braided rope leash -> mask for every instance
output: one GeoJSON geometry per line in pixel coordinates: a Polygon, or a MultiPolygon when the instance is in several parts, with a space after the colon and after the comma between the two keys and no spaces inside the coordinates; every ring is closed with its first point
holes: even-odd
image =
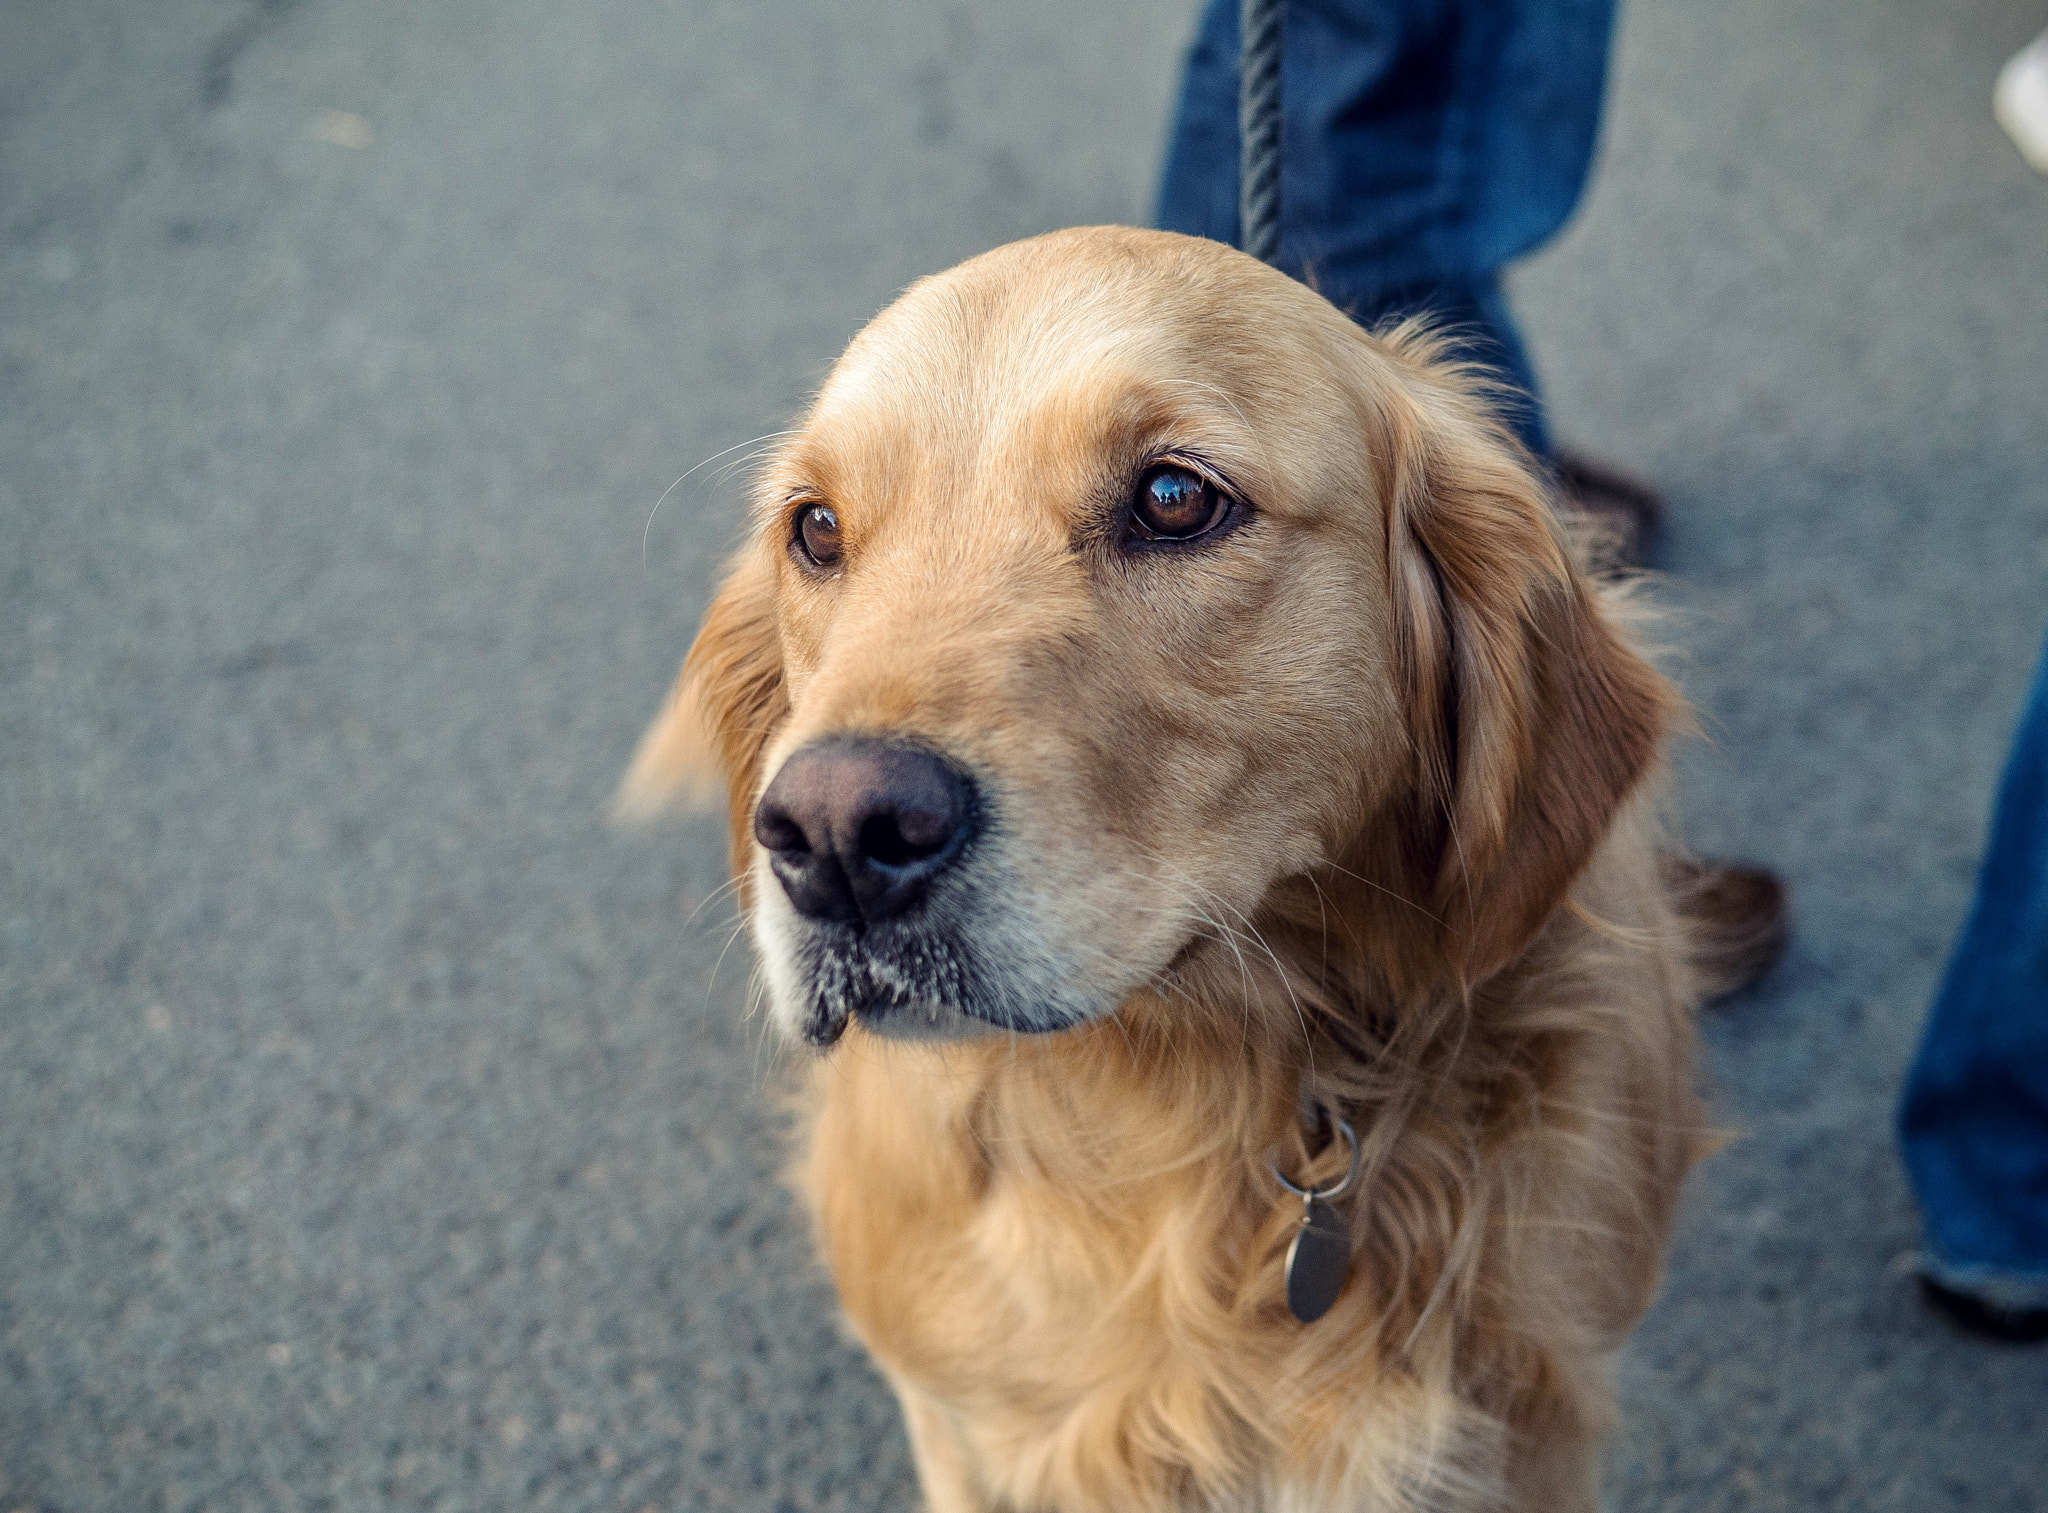
{"type": "Polygon", "coordinates": [[[1269,264],[1276,263],[1280,245],[1280,181],[1282,142],[1281,78],[1284,34],[1284,0],[1241,0],[1241,43],[1239,117],[1242,154],[1240,182],[1241,245],[1245,251],[1269,264]]]}

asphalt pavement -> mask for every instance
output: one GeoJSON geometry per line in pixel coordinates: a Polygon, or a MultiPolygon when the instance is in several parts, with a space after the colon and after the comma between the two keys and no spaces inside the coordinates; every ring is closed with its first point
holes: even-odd
{"type": "MultiPolygon", "coordinates": [[[[910,279],[1012,238],[1071,223],[1143,220],[1190,8],[1186,0],[408,4],[398,0],[13,0],[0,9],[0,1510],[904,1509],[915,1503],[907,1452],[886,1389],[840,1331],[802,1226],[774,1182],[781,1052],[746,1006],[747,948],[732,941],[717,825],[620,837],[602,819],[609,790],[680,657],[738,522],[737,488],[716,463],[652,506],[686,468],[779,427],[852,332],[910,279]]],[[[1798,894],[1791,958],[1710,1027],[1717,1105],[1738,1138],[1695,1182],[1665,1294],[1627,1354],[1610,1504],[1623,1510],[2018,1510],[2048,1507],[2048,1354],[1969,1343],[1922,1311],[1904,1268],[1917,1225],[1890,1141],[1891,1100],[1968,891],[1989,797],[2048,610],[2048,192],[1990,121],[1995,68],[2048,18],[2018,0],[1632,0],[1598,169],[1582,215],[1514,284],[1563,434],[1669,490],[1670,635],[1709,736],[1685,757],[1684,805],[1697,843],[1780,867],[1798,894]]]]}

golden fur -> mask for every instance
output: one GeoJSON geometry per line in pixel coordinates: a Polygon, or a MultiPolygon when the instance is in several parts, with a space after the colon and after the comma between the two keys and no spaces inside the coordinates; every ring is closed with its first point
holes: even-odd
{"type": "Polygon", "coordinates": [[[1680,1178],[1697,1152],[1688,931],[1666,891],[1652,811],[1661,744],[1680,707],[1562,534],[1540,476],[1491,415],[1480,385],[1417,326],[1369,337],[1318,296],[1226,247],[1166,234],[1097,227],[1007,246],[914,287],[855,340],[757,486],[756,524],[626,782],[621,803],[640,812],[728,787],[734,853],[778,1020],[795,1031],[834,1011],[857,1020],[809,1069],[797,1173],[849,1319],[899,1392],[931,1510],[1343,1513],[1421,1509],[1592,1510],[1609,1359],[1651,1297],[1680,1178]],[[971,919],[983,1036],[934,988],[916,1023],[837,1008],[748,828],[755,798],[789,752],[841,733],[915,737],[969,767],[993,798],[971,919]],[[1332,1313],[1304,1326],[1284,1306],[1280,1260],[1300,1210],[1268,1165],[1330,1181],[1345,1153],[1306,1148],[1303,1097],[1342,1107],[1363,1140],[1352,1279],[1332,1313]],[[1148,458],[1200,455],[1252,506],[1244,526],[1196,552],[1121,556],[1101,529],[1148,458]],[[792,502],[824,497],[840,512],[847,550],[830,578],[803,572],[788,550],[792,502]]]}

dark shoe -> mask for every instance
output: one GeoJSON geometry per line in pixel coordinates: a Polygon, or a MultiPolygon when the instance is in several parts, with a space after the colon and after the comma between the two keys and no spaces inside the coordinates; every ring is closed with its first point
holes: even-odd
{"type": "Polygon", "coordinates": [[[2008,1308],[1970,1294],[1953,1290],[1923,1275],[1919,1280],[1923,1296],[1932,1309],[1958,1329],[1977,1338],[2005,1344],[2031,1344],[2048,1340],[2048,1308],[2008,1308]]]}
{"type": "Polygon", "coordinates": [[[1789,915],[1786,890],[1780,879],[1767,869],[1741,863],[1705,861],[1667,857],[1666,872],[1678,909],[1694,926],[1695,964],[1706,981],[1708,1001],[1729,996],[1759,981],[1781,958],[1789,937],[1789,915]]]}
{"type": "Polygon", "coordinates": [[[1655,489],[1576,453],[1561,450],[1555,459],[1563,503],[1592,527],[1594,561],[1602,566],[1641,568],[1649,565],[1661,535],[1663,520],[1662,498],[1655,489]]]}

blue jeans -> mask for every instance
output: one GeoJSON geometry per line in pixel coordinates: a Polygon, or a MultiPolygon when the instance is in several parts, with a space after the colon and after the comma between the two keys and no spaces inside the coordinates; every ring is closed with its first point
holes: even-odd
{"type": "MultiPolygon", "coordinates": [[[[1432,311],[1459,329],[1467,355],[1495,366],[1530,399],[1516,422],[1533,451],[1549,455],[1533,368],[1501,294],[1500,270],[1557,231],[1581,196],[1598,128],[1615,0],[1286,0],[1282,92],[1281,265],[1366,324],[1418,310],[1432,311]]],[[[1160,227],[1239,244],[1238,0],[1209,0],[1189,56],[1155,218],[1160,227]]]]}
{"type": "Polygon", "coordinates": [[[2007,1308],[2048,1308],[2048,652],[2044,652],[2001,785],[1974,902],[1934,1003],[1902,1100],[1900,1123],[1905,1161],[1925,1216],[1927,1248],[1922,1269],[1936,1282],[2007,1308]]]}

